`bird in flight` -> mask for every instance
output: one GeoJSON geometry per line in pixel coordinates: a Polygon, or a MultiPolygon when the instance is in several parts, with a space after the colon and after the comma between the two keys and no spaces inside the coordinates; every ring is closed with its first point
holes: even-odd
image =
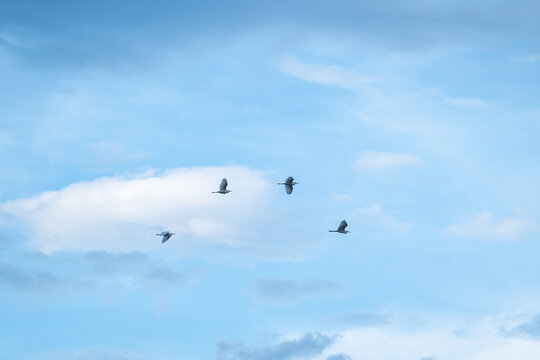
{"type": "Polygon", "coordinates": [[[176,235],[175,234],[168,231],[164,231],[155,235],[160,236],[162,236],[162,243],[166,242],[172,235],[176,235]]]}
{"type": "Polygon", "coordinates": [[[226,178],[223,178],[220,184],[219,190],[215,192],[211,192],[213,193],[226,194],[232,191],[228,190],[227,189],[228,183],[226,178]]]}
{"type": "Polygon", "coordinates": [[[294,182],[294,178],[290,176],[284,181],[286,182],[282,183],[277,183],[277,184],[286,186],[285,187],[285,189],[287,194],[291,194],[293,190],[293,186],[297,184],[298,183],[294,182]]]}
{"type": "Polygon", "coordinates": [[[329,232],[336,232],[340,233],[345,234],[349,233],[350,231],[345,230],[345,229],[348,225],[346,221],[344,220],[342,220],[337,230],[329,230],[329,232]]]}

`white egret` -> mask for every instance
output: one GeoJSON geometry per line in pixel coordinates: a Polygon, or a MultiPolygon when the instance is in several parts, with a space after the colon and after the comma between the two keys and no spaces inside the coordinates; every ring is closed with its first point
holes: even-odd
{"type": "Polygon", "coordinates": [[[232,191],[228,190],[227,189],[228,183],[226,178],[223,178],[220,185],[219,190],[220,191],[212,192],[213,193],[226,194],[232,191]]]}
{"type": "Polygon", "coordinates": [[[348,225],[346,221],[344,220],[342,220],[337,230],[329,230],[329,232],[336,232],[340,233],[345,234],[349,233],[350,231],[345,230],[345,229],[348,225]]]}
{"type": "Polygon", "coordinates": [[[297,182],[294,182],[294,178],[290,176],[284,181],[286,182],[282,183],[276,183],[280,185],[284,185],[287,194],[291,194],[293,190],[293,186],[297,184],[297,182]]]}
{"type": "Polygon", "coordinates": [[[164,231],[155,235],[160,236],[162,236],[162,243],[166,242],[172,235],[176,235],[175,234],[168,231],[164,231]]]}

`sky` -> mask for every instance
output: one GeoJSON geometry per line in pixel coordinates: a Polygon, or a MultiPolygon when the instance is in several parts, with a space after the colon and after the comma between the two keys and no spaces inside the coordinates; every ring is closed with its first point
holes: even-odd
{"type": "Polygon", "coordinates": [[[330,1],[102,1],[84,2],[0,1],[0,360],[468,360],[537,359],[540,355],[539,206],[540,64],[540,4],[535,1],[330,1]],[[290,196],[280,184],[290,175],[298,182],[290,196]],[[224,176],[232,193],[213,194],[224,176]],[[345,218],[350,234],[329,233],[345,218]],[[163,245],[156,234],[168,230],[176,234],[163,245]]]}

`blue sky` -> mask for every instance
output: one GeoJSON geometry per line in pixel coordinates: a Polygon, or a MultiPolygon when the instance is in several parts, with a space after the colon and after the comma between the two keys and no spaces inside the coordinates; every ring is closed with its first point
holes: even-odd
{"type": "Polygon", "coordinates": [[[0,344],[0,359],[245,360],[298,359],[331,360],[537,359],[540,354],[538,234],[540,221],[538,160],[540,51],[538,5],[535,1],[473,1],[343,2],[191,2],[153,1],[75,3],[60,1],[3,2],[0,6],[0,344]],[[277,184],[292,175],[299,184],[290,196],[277,184]],[[211,194],[226,176],[232,193],[225,196],[211,194]],[[346,218],[351,232],[346,236],[329,232],[346,218]],[[154,234],[165,229],[177,233],[164,245],[154,234]]]}

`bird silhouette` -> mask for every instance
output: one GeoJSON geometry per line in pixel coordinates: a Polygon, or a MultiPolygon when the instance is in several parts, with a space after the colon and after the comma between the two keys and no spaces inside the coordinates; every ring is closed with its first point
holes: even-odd
{"type": "Polygon", "coordinates": [[[230,192],[231,192],[231,190],[227,190],[228,183],[226,178],[223,178],[220,184],[219,190],[215,192],[211,192],[213,193],[226,194],[230,192]]]}
{"type": "Polygon", "coordinates": [[[162,236],[162,240],[161,242],[163,243],[170,239],[171,236],[175,234],[168,231],[164,231],[155,235],[160,236],[162,236]]]}
{"type": "Polygon", "coordinates": [[[329,230],[329,232],[336,232],[340,233],[345,234],[349,233],[350,231],[345,230],[345,229],[348,225],[346,221],[344,220],[343,219],[339,225],[337,230],[329,230]]]}
{"type": "Polygon", "coordinates": [[[284,185],[287,194],[291,194],[293,190],[293,186],[297,184],[297,182],[294,182],[294,178],[290,176],[284,181],[286,182],[282,183],[276,183],[280,185],[284,185]]]}

